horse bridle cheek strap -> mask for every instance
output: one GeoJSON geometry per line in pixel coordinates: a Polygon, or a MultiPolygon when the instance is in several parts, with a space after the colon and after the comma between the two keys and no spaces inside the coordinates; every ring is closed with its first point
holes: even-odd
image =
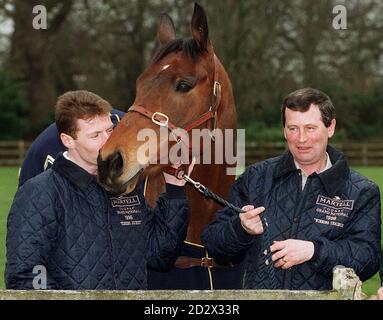
{"type": "MultiPolygon", "coordinates": [[[[187,132],[188,132],[213,118],[214,123],[213,128],[214,130],[216,126],[216,122],[217,112],[220,106],[221,100],[221,85],[218,79],[218,67],[217,69],[218,59],[214,53],[214,80],[212,94],[212,99],[211,104],[208,111],[197,117],[182,127],[181,128],[187,132]]],[[[167,127],[169,131],[174,131],[177,127],[169,119],[169,117],[165,114],[157,111],[153,112],[140,105],[132,105],[127,112],[136,112],[150,119],[153,123],[158,125],[162,127],[167,127]]],[[[167,168],[173,173],[167,172],[176,176],[177,176],[178,170],[171,167],[167,168]]],[[[183,140],[181,137],[177,137],[177,143],[183,140]]]]}

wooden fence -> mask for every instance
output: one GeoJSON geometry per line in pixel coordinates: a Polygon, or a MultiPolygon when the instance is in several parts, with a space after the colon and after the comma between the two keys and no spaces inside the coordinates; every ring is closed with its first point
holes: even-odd
{"type": "Polygon", "coordinates": [[[367,296],[362,291],[362,283],[359,278],[355,273],[353,269],[340,266],[335,266],[333,272],[333,289],[324,291],[306,290],[292,291],[294,290],[191,290],[160,290],[138,291],[128,291],[124,290],[116,291],[110,291],[106,290],[100,291],[94,290],[74,291],[52,290],[0,290],[0,300],[147,300],[152,302],[156,300],[184,300],[188,301],[195,300],[279,300],[376,300],[376,296],[367,296]]]}
{"type": "MultiPolygon", "coordinates": [[[[343,151],[347,157],[351,165],[358,166],[383,166],[383,141],[378,143],[363,143],[357,142],[337,143],[331,144],[335,147],[343,151]]],[[[19,141],[0,141],[0,166],[20,166],[31,143],[21,140],[19,141]]],[[[286,145],[284,142],[276,143],[253,143],[247,143],[245,147],[245,161],[246,165],[279,155],[286,149],[286,145]]]]}
{"type": "Polygon", "coordinates": [[[20,166],[25,156],[27,149],[30,145],[31,144],[22,140],[17,140],[19,141],[0,141],[0,166],[20,166]]]}

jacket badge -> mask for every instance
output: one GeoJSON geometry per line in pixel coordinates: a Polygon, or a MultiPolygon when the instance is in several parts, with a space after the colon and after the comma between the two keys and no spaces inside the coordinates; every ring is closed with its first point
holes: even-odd
{"type": "Polygon", "coordinates": [[[344,228],[344,223],[348,220],[350,212],[353,210],[354,204],[354,200],[343,200],[338,197],[330,198],[322,195],[318,195],[316,202],[316,212],[318,215],[318,217],[314,219],[316,223],[334,226],[340,228],[344,228]]]}

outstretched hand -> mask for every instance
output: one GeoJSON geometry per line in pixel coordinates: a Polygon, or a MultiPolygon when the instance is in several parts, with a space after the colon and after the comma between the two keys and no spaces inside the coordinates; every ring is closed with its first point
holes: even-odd
{"type": "Polygon", "coordinates": [[[260,214],[265,211],[264,207],[253,208],[255,207],[251,205],[247,205],[241,208],[246,212],[239,214],[240,220],[241,220],[241,224],[244,230],[251,235],[258,235],[263,233],[263,228],[262,223],[260,218],[260,214]]]}

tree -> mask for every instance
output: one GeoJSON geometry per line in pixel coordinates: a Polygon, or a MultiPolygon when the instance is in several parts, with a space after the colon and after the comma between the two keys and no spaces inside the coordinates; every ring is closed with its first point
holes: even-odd
{"type": "Polygon", "coordinates": [[[22,139],[27,127],[27,100],[23,93],[24,91],[21,83],[6,73],[2,72],[0,75],[0,123],[4,124],[0,128],[0,135],[1,139],[22,139]]]}
{"type": "Polygon", "coordinates": [[[50,46],[52,41],[67,17],[73,4],[73,0],[30,0],[26,1],[22,0],[15,0],[11,2],[12,6],[10,14],[14,23],[14,31],[11,37],[11,45],[9,61],[9,67],[17,77],[25,83],[26,92],[29,104],[29,125],[32,130],[38,128],[40,124],[46,121],[52,110],[56,95],[55,87],[50,67],[52,59],[50,46]],[[32,10],[35,5],[44,5],[47,9],[49,19],[48,30],[35,30],[32,26],[33,15],[32,10]]]}

